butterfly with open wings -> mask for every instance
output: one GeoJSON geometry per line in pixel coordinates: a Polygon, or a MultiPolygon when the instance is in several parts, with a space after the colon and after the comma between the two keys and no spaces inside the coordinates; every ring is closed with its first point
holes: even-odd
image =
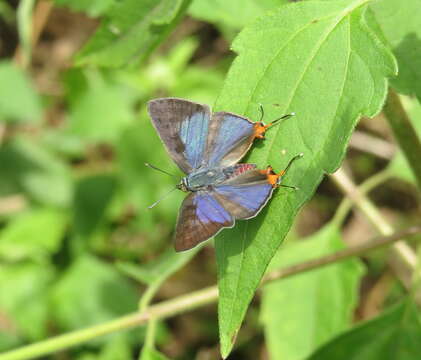
{"type": "Polygon", "coordinates": [[[302,156],[302,154],[295,156],[284,170],[276,174],[270,166],[260,171],[255,164],[238,163],[249,149],[256,138],[264,138],[265,131],[276,122],[266,125],[261,121],[253,122],[242,116],[227,112],[219,112],[211,113],[209,106],[177,98],[162,98],[153,100],[148,103],[148,109],[153,124],[172,159],[186,175],[176,187],[181,190],[189,193],[183,202],[180,209],[175,232],[175,251],[185,251],[214,236],[222,229],[232,227],[237,219],[249,219],[255,217],[271,197],[274,189],[279,186],[287,170],[294,160],[302,156]]]}

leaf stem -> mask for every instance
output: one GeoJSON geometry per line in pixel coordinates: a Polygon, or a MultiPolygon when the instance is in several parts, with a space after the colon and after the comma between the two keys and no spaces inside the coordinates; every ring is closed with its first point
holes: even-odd
{"type": "MultiPolygon", "coordinates": [[[[146,323],[152,320],[167,318],[215,302],[218,297],[218,290],[216,286],[212,286],[179,297],[150,306],[147,310],[131,314],[106,323],[79,330],[30,345],[0,355],[0,360],[22,360],[31,359],[68,348],[88,341],[103,335],[135,327],[146,323]]],[[[361,245],[352,247],[318,258],[294,265],[288,267],[280,270],[275,270],[264,277],[262,283],[266,283],[285,278],[314,269],[341,261],[352,257],[361,255],[373,250],[392,244],[400,239],[421,233],[421,225],[414,226],[391,235],[370,240],[361,245]]]]}
{"type": "Polygon", "coordinates": [[[420,159],[421,149],[421,141],[414,128],[402,104],[398,94],[390,87],[387,98],[383,111],[394,134],[395,138],[403,152],[414,174],[417,181],[419,190],[421,191],[421,163],[420,159]]]}

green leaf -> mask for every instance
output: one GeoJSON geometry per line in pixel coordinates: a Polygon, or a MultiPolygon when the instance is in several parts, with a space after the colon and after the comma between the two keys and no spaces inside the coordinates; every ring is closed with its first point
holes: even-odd
{"type": "Polygon", "coordinates": [[[144,346],[142,349],[141,358],[140,356],[139,360],[168,360],[168,358],[164,355],[156,350],[156,349],[144,346]]]}
{"type": "MultiPolygon", "coordinates": [[[[388,165],[388,170],[395,176],[414,185],[416,184],[415,177],[412,170],[404,156],[401,151],[398,151],[388,165]]],[[[411,121],[419,137],[421,138],[421,104],[417,100],[403,96],[401,96],[402,101],[411,121]]]]}
{"type": "Polygon", "coordinates": [[[204,0],[194,0],[189,9],[189,14],[195,18],[217,24],[221,26],[228,26],[236,29],[240,29],[265,12],[279,6],[287,3],[287,0],[247,0],[249,1],[235,0],[226,1],[224,0],[216,0],[212,1],[204,0]]]}
{"type": "MultiPolygon", "coordinates": [[[[338,263],[268,284],[263,288],[262,307],[262,320],[264,325],[268,348],[271,359],[294,360],[300,360],[305,358],[313,352],[316,348],[347,328],[351,324],[357,300],[360,278],[362,274],[362,268],[358,260],[351,260],[338,263]]],[[[277,269],[319,257],[344,248],[339,231],[335,225],[329,224],[309,238],[286,246],[276,253],[268,269],[277,269]]]]}
{"type": "Polygon", "coordinates": [[[28,262],[11,265],[0,265],[0,282],[1,286],[0,297],[0,313],[4,314],[5,319],[9,319],[12,325],[19,336],[33,341],[43,339],[47,334],[47,323],[49,319],[49,288],[54,276],[54,269],[45,264],[41,265],[28,262]]]}
{"type": "Polygon", "coordinates": [[[61,244],[67,222],[67,216],[59,211],[45,208],[31,211],[13,218],[0,233],[0,258],[10,261],[18,261],[24,259],[40,260],[43,261],[58,250],[61,244]]]}
{"type": "Polygon", "coordinates": [[[68,7],[74,11],[80,11],[85,13],[92,17],[96,17],[107,13],[108,10],[115,4],[116,0],[93,0],[89,1],[81,0],[55,0],[54,3],[58,6],[64,6],[68,7]]]}
{"type": "Polygon", "coordinates": [[[99,28],[77,56],[76,61],[78,65],[92,64],[110,67],[117,67],[132,64],[137,64],[146,58],[149,54],[168,34],[180,20],[188,7],[190,0],[145,0],[141,2],[133,0],[116,2],[112,9],[110,9],[108,18],[104,19],[99,28]]]}
{"type": "Polygon", "coordinates": [[[108,206],[110,203],[115,191],[116,183],[114,177],[110,175],[95,175],[81,179],[77,184],[74,197],[74,225],[76,234],[84,238],[90,237],[100,224],[104,217],[108,206]]]}
{"type": "Polygon", "coordinates": [[[136,310],[137,306],[137,294],[132,284],[124,277],[117,272],[114,267],[96,258],[87,255],[78,258],[66,272],[54,288],[52,298],[53,310],[56,320],[63,330],[69,330],[80,329],[81,327],[94,325],[106,321],[125,315],[136,310]]]}
{"type": "Polygon", "coordinates": [[[135,95],[134,91],[113,79],[110,75],[108,78],[100,72],[91,70],[84,71],[76,70],[71,70],[66,75],[67,98],[70,106],[69,125],[69,132],[73,134],[77,135],[86,140],[100,142],[114,142],[119,138],[120,134],[135,118],[133,111],[133,107],[135,99],[135,95]]]}
{"type": "Polygon", "coordinates": [[[0,65],[0,121],[4,120],[24,122],[34,122],[40,120],[42,110],[40,100],[33,87],[28,76],[20,69],[10,62],[4,60],[0,65]]]}
{"type": "Polygon", "coordinates": [[[127,275],[140,282],[150,285],[159,283],[160,284],[166,279],[182,267],[195,255],[199,248],[193,250],[188,252],[176,253],[172,247],[169,248],[155,260],[144,265],[139,265],[128,262],[119,261],[116,265],[118,269],[127,275]]]}
{"type": "Polygon", "coordinates": [[[111,340],[106,343],[102,350],[98,360],[132,360],[133,358],[130,345],[126,337],[119,334],[115,334],[117,335],[112,336],[111,340]]]}
{"type": "Polygon", "coordinates": [[[154,261],[143,266],[138,265],[128,262],[121,262],[117,263],[117,268],[119,269],[127,275],[137,280],[137,281],[145,283],[149,285],[142,296],[139,307],[142,310],[146,309],[155,294],[163,282],[170,276],[186,264],[196,253],[201,248],[197,248],[192,251],[181,253],[176,253],[172,246],[167,251],[162,254],[159,258],[154,261]]]}
{"type": "Polygon", "coordinates": [[[63,207],[69,205],[72,189],[72,180],[68,166],[63,162],[54,154],[33,139],[25,136],[18,136],[5,143],[0,149],[0,193],[6,194],[24,191],[30,198],[44,204],[63,207]]]}
{"type": "Polygon", "coordinates": [[[418,311],[415,305],[408,298],[406,301],[380,316],[358,326],[338,337],[317,351],[309,360],[334,360],[338,359],[357,360],[380,360],[389,359],[410,360],[417,359],[421,351],[421,325],[418,311]]]}
{"type": "Polygon", "coordinates": [[[405,6],[394,0],[384,0],[374,2],[370,7],[374,11],[375,18],[392,47],[398,62],[399,72],[397,77],[391,80],[391,85],[398,91],[404,94],[415,94],[421,102],[421,37],[420,12],[421,0],[409,0],[405,1],[405,6]]]}
{"type": "Polygon", "coordinates": [[[286,177],[286,184],[299,186],[300,190],[295,192],[282,189],[277,190],[269,205],[255,219],[248,221],[239,221],[233,229],[223,231],[216,239],[216,245],[220,296],[219,303],[219,321],[222,356],[226,357],[230,352],[242,320],[253,295],[267,266],[289,229],[297,211],[312,195],[324,172],[333,172],[339,165],[344,155],[349,138],[360,116],[374,116],[381,109],[387,90],[386,76],[391,76],[397,71],[393,56],[366,24],[364,16],[364,7],[366,0],[340,1],[308,1],[287,5],[261,18],[243,30],[233,44],[233,48],[239,55],[234,62],[217,103],[216,110],[223,110],[245,115],[253,119],[259,116],[258,102],[265,106],[267,122],[283,114],[295,111],[297,116],[268,131],[267,140],[259,147],[255,147],[247,161],[258,164],[262,169],[270,164],[279,172],[292,156],[304,152],[304,158],[296,162],[286,177]],[[281,104],[278,109],[271,104],[281,104]]]}

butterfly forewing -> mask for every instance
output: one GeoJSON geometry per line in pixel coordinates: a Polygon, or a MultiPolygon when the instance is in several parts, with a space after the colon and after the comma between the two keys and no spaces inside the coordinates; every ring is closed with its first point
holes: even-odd
{"type": "Polygon", "coordinates": [[[181,99],[173,98],[154,99],[148,103],[148,110],[153,124],[157,131],[169,154],[182,171],[187,174],[193,170],[199,168],[203,163],[203,158],[207,142],[210,118],[210,110],[208,106],[181,99]]]}
{"type": "Polygon", "coordinates": [[[226,112],[217,112],[212,115],[206,149],[206,163],[210,166],[229,166],[237,163],[245,154],[253,143],[254,137],[254,127],[252,122],[246,118],[242,117],[238,115],[226,112]]]}

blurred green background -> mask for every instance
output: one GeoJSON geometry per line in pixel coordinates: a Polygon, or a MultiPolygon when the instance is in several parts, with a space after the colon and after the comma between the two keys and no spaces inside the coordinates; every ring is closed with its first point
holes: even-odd
{"type": "MultiPolygon", "coordinates": [[[[16,19],[19,2],[1,0],[0,8],[0,352],[58,334],[107,321],[137,310],[139,299],[154,272],[167,267],[165,259],[173,257],[171,239],[179,205],[184,194],[175,192],[151,211],[146,208],[175,185],[173,179],[145,167],[146,161],[181,176],[179,171],[166,154],[146,113],[146,102],[152,98],[168,96],[179,97],[213,105],[234,55],[229,49],[229,42],[249,20],[282,1],[251,2],[231,12],[218,11],[218,1],[209,12],[205,1],[194,1],[188,15],[158,49],[138,67],[107,69],[73,66],[72,58],[92,34],[108,2],[92,2],[91,8],[76,1],[68,8],[69,2],[59,0],[48,10],[49,16],[33,49],[27,49],[16,19]]],[[[420,215],[412,177],[401,156],[395,157],[390,133],[381,116],[374,121],[363,120],[351,144],[347,160],[358,182],[382,170],[388,170],[388,182],[374,192],[373,197],[389,216],[397,218],[403,225],[420,215]],[[385,150],[379,154],[365,146],[362,135],[379,137],[385,150]]],[[[218,333],[215,307],[211,307],[158,324],[156,342],[170,358],[189,359],[212,359],[218,356],[218,333]]],[[[55,359],[132,359],[141,347],[146,329],[140,329],[105,337],[64,353],[50,356],[55,359]]],[[[215,283],[215,261],[212,247],[209,243],[190,263],[175,274],[159,290],[156,299],[167,299],[215,283]]],[[[302,210],[290,237],[291,242],[314,233],[333,216],[342,196],[327,179],[321,185],[313,200],[302,210]]],[[[267,357],[256,299],[250,310],[232,359],[263,359],[267,357]]],[[[363,283],[358,319],[368,318],[363,305],[370,288],[383,276],[385,257],[381,255],[367,259],[368,274],[363,283]]],[[[349,216],[344,229],[345,240],[352,244],[368,227],[359,216],[349,216]]],[[[406,97],[405,104],[414,117],[421,117],[420,105],[406,97]]],[[[402,292],[401,286],[394,282],[391,298],[402,292]]]]}

